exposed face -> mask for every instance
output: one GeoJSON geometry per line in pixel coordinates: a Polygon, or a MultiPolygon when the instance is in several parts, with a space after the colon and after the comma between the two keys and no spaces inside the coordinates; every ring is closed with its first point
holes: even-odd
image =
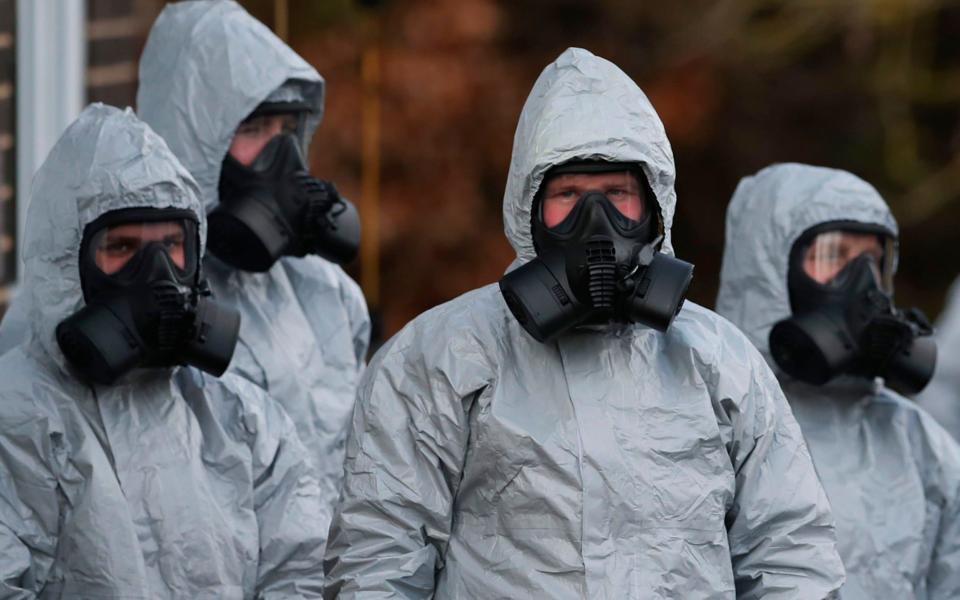
{"type": "Polygon", "coordinates": [[[270,140],[282,133],[296,133],[298,124],[298,116],[288,112],[287,114],[267,115],[252,118],[245,121],[238,126],[236,130],[228,152],[233,158],[245,166],[249,166],[270,140]]]}
{"type": "Polygon", "coordinates": [[[95,262],[98,268],[108,275],[116,273],[146,244],[152,242],[162,242],[175,265],[181,269],[185,269],[185,232],[183,224],[178,221],[165,221],[122,224],[110,227],[98,234],[94,240],[95,248],[95,262]]]}
{"type": "Polygon", "coordinates": [[[584,193],[597,191],[603,193],[619,211],[628,218],[637,221],[643,217],[644,195],[643,189],[636,175],[628,170],[608,173],[576,173],[555,175],[545,182],[542,199],[542,222],[549,228],[554,227],[564,220],[584,193]]]}
{"type": "Polygon", "coordinates": [[[880,236],[876,234],[841,231],[830,231],[818,235],[805,251],[803,263],[805,272],[810,278],[819,283],[824,284],[829,282],[848,264],[861,255],[866,254],[874,258],[879,278],[879,268],[883,261],[884,251],[883,244],[880,236]]]}

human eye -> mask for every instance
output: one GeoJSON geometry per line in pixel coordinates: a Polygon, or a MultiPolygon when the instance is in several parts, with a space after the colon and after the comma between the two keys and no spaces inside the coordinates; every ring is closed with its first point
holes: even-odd
{"type": "Polygon", "coordinates": [[[832,261],[845,259],[849,249],[845,246],[828,239],[829,240],[819,240],[811,247],[811,251],[812,256],[821,261],[832,261]]]}
{"type": "Polygon", "coordinates": [[[557,190],[553,195],[554,197],[568,201],[575,200],[579,198],[578,189],[571,187],[568,187],[557,190]]]}
{"type": "Polygon", "coordinates": [[[298,128],[298,117],[291,115],[287,115],[282,118],[281,127],[282,133],[292,134],[297,132],[298,128]]]}
{"type": "Polygon", "coordinates": [[[265,120],[262,116],[242,123],[238,127],[236,131],[236,135],[249,136],[259,136],[266,126],[265,120]]]}
{"type": "Polygon", "coordinates": [[[835,248],[831,248],[827,250],[821,250],[816,257],[821,260],[834,262],[848,259],[846,251],[840,251],[835,248]]]}
{"type": "Polygon", "coordinates": [[[102,247],[103,251],[113,256],[121,256],[134,253],[138,248],[138,243],[134,240],[127,238],[120,238],[118,239],[107,240],[102,247]]]}
{"type": "Polygon", "coordinates": [[[164,246],[168,249],[176,249],[182,247],[184,243],[184,239],[183,234],[172,234],[174,235],[165,236],[163,240],[164,246]]]}
{"type": "Polygon", "coordinates": [[[838,261],[839,257],[834,246],[820,243],[815,243],[808,248],[805,257],[805,261],[812,263],[818,263],[822,265],[829,263],[833,263],[838,261]]]}

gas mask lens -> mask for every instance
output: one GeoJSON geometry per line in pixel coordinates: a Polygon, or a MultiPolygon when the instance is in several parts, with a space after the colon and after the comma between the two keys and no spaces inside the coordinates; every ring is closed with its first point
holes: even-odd
{"type": "Polygon", "coordinates": [[[194,230],[191,222],[179,219],[153,222],[133,222],[116,224],[102,228],[93,235],[89,244],[92,254],[93,262],[105,275],[113,275],[127,265],[133,257],[149,244],[153,243],[161,245],[175,266],[182,271],[187,270],[193,253],[194,240],[190,232],[194,230]]]}
{"type": "Polygon", "coordinates": [[[635,172],[625,170],[603,173],[563,173],[552,176],[545,182],[541,199],[541,218],[544,225],[549,228],[563,229],[562,224],[571,213],[581,198],[590,193],[599,193],[604,195],[624,218],[633,222],[640,222],[644,216],[644,191],[635,172]]]}
{"type": "Polygon", "coordinates": [[[306,110],[298,109],[289,103],[264,103],[237,126],[227,153],[242,165],[250,166],[268,143],[278,136],[288,135],[296,139],[298,145],[302,144],[305,118],[307,114],[306,110]]]}
{"type": "Polygon", "coordinates": [[[235,144],[239,141],[268,141],[277,135],[286,134],[298,134],[303,113],[280,113],[278,114],[256,114],[243,121],[237,128],[233,140],[235,144]]]}
{"type": "Polygon", "coordinates": [[[862,256],[869,258],[869,264],[879,287],[888,293],[892,291],[892,266],[890,262],[895,254],[891,237],[874,233],[835,230],[818,233],[803,250],[802,263],[804,274],[815,282],[833,288],[842,287],[851,271],[845,268],[856,259],[862,256]]]}

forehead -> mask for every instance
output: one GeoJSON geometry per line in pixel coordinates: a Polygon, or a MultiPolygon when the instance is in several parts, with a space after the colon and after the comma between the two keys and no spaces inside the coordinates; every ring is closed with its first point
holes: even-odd
{"type": "Polygon", "coordinates": [[[546,187],[569,186],[574,186],[578,187],[587,186],[599,186],[617,184],[623,184],[625,181],[636,184],[640,184],[636,174],[631,171],[624,170],[620,171],[599,173],[567,173],[554,175],[549,177],[546,182],[546,187]]]}
{"type": "Polygon", "coordinates": [[[111,237],[140,237],[154,235],[167,235],[184,231],[181,221],[162,221],[160,222],[136,222],[120,224],[109,227],[106,234],[111,237]]]}

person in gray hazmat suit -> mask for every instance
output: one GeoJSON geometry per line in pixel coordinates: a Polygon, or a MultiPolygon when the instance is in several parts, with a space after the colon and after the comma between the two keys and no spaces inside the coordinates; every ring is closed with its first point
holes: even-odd
{"type": "Polygon", "coordinates": [[[152,27],[141,59],[137,99],[139,116],[159,133],[199,183],[210,222],[210,249],[204,266],[216,297],[240,310],[242,317],[238,350],[230,369],[262,387],[287,409],[318,467],[326,505],[326,524],[339,493],[346,432],[369,341],[370,321],[360,287],[332,260],[344,262],[352,258],[360,238],[356,211],[331,185],[307,175],[303,157],[323,113],[324,81],[317,72],[263,25],[233,1],[215,0],[168,4],[152,27]]]}
{"type": "Polygon", "coordinates": [[[956,440],[960,440],[960,277],[952,285],[948,295],[944,311],[938,320],[935,334],[940,351],[935,371],[931,382],[915,397],[915,401],[937,419],[940,424],[951,433],[956,440]]]}
{"type": "Polygon", "coordinates": [[[524,598],[579,599],[824,598],[843,581],[829,508],[798,427],[768,366],[741,333],[711,312],[687,301],[670,324],[689,282],[690,265],[674,258],[669,235],[676,204],[672,150],[659,117],[638,85],[613,64],[582,49],[569,49],[541,72],[520,115],[503,207],[506,234],[518,257],[500,283],[475,290],[416,317],[377,353],[362,379],[347,448],[343,494],[332,524],[325,562],[328,598],[524,598]],[[617,323],[609,306],[627,302],[629,294],[606,294],[648,280],[644,298],[670,298],[656,316],[640,301],[617,323]],[[598,268],[583,266],[583,258],[596,242],[598,268]]]}
{"type": "Polygon", "coordinates": [[[741,328],[772,364],[802,429],[836,518],[838,543],[848,576],[840,597],[853,599],[904,598],[960,598],[960,450],[947,433],[925,412],[887,386],[916,387],[932,370],[931,340],[920,335],[913,317],[892,305],[892,281],[897,259],[897,223],[879,193],[869,184],[845,171],[795,164],[774,165],[740,181],[727,212],[726,237],[717,310],[741,328]],[[909,346],[911,354],[892,352],[909,346]]]}
{"type": "Polygon", "coordinates": [[[314,517],[321,502],[319,484],[288,415],[258,387],[235,375],[217,379],[187,364],[218,374],[225,369],[237,336],[237,312],[211,299],[204,285],[200,261],[205,239],[205,216],[195,182],[157,135],[127,110],[95,104],[84,110],[58,141],[36,175],[28,211],[24,251],[23,297],[30,307],[28,337],[0,359],[0,598],[319,598],[323,587],[319,568],[326,532],[314,517]]]}

